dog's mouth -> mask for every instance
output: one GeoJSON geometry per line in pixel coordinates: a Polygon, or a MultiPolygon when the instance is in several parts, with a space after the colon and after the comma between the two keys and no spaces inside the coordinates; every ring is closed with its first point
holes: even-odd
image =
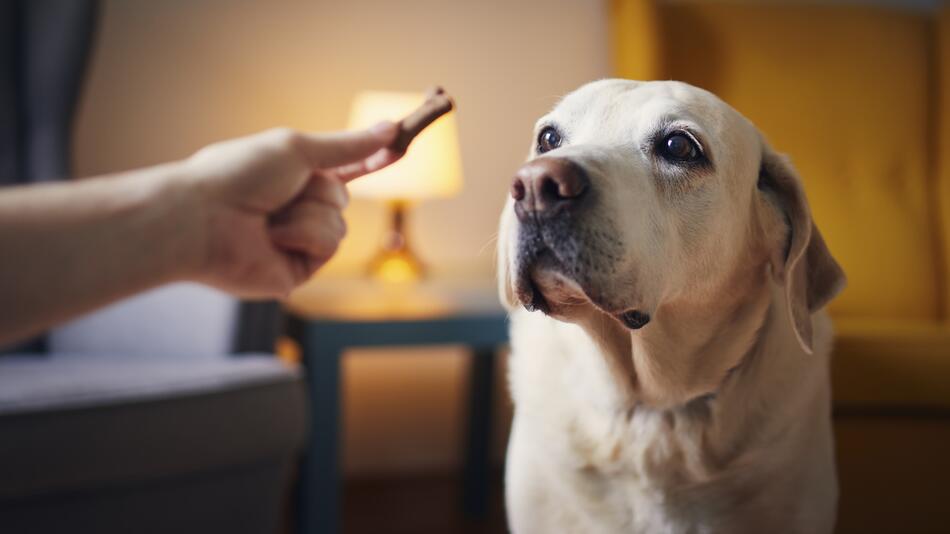
{"type": "Polygon", "coordinates": [[[650,321],[650,315],[638,309],[613,306],[595,290],[590,282],[572,274],[573,269],[563,261],[548,247],[537,249],[530,261],[522,261],[515,282],[515,294],[525,309],[532,312],[537,311],[558,318],[568,318],[573,310],[586,307],[593,307],[603,313],[612,316],[630,329],[640,329],[650,321]]]}
{"type": "Polygon", "coordinates": [[[551,307],[541,290],[530,275],[520,275],[516,283],[516,296],[525,308],[527,310],[532,312],[536,311],[540,311],[546,314],[550,312],[551,307]]]}
{"type": "Polygon", "coordinates": [[[531,262],[522,263],[516,282],[516,295],[524,307],[529,311],[540,311],[549,315],[554,311],[555,305],[561,304],[564,284],[562,280],[564,276],[560,274],[563,270],[562,264],[550,249],[545,248],[536,252],[531,262]],[[553,294],[556,290],[558,294],[553,294]],[[548,295],[552,297],[550,301],[548,295]]]}
{"type": "Polygon", "coordinates": [[[638,302],[641,298],[630,294],[631,286],[627,283],[622,289],[609,281],[622,277],[616,269],[623,255],[621,241],[605,237],[615,234],[608,221],[598,221],[598,232],[573,213],[561,217],[524,221],[518,226],[516,254],[514,265],[514,294],[527,311],[539,311],[558,319],[570,321],[575,317],[594,310],[614,318],[630,329],[640,329],[650,321],[649,315],[630,302],[638,302]]]}

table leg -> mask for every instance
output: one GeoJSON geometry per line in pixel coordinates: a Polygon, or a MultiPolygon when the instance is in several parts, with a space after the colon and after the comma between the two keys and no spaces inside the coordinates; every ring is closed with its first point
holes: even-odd
{"type": "Polygon", "coordinates": [[[309,395],[310,430],[309,441],[302,464],[297,506],[298,514],[298,533],[303,534],[335,534],[341,531],[341,479],[340,475],[341,403],[340,389],[342,348],[312,329],[303,333],[301,347],[305,364],[309,395]]]}
{"type": "Polygon", "coordinates": [[[491,435],[492,425],[495,358],[495,347],[473,347],[469,379],[469,396],[468,400],[469,420],[464,471],[463,503],[465,514],[471,518],[482,518],[486,515],[490,493],[491,465],[491,435]]]}

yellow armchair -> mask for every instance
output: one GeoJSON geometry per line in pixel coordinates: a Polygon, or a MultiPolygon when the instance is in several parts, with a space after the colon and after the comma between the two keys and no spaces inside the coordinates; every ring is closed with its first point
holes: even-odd
{"type": "Polygon", "coordinates": [[[842,482],[838,532],[946,532],[945,511],[950,480],[950,264],[950,7],[935,13],[908,12],[871,6],[680,1],[613,0],[610,5],[616,75],[623,77],[682,80],[713,91],[756,123],[779,151],[789,154],[802,176],[817,224],[849,278],[849,286],[830,306],[838,334],[832,363],[839,475],[842,482]]]}

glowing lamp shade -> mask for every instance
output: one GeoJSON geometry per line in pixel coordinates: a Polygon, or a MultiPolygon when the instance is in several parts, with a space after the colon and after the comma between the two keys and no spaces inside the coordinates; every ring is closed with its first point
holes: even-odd
{"type": "MultiPolygon", "coordinates": [[[[449,113],[436,121],[415,138],[405,156],[395,163],[386,168],[354,181],[348,188],[354,196],[404,201],[451,197],[461,191],[462,177],[457,130],[454,113],[449,113]]],[[[366,91],[358,94],[353,102],[349,124],[351,129],[363,129],[384,120],[398,120],[415,110],[426,99],[422,93],[366,91]]]]}
{"type": "MultiPolygon", "coordinates": [[[[458,139],[454,113],[450,113],[438,119],[415,138],[402,158],[388,167],[354,181],[348,187],[354,196],[384,200],[389,204],[390,227],[383,240],[382,246],[368,266],[370,276],[389,282],[406,282],[418,279],[424,275],[425,268],[410,246],[406,231],[409,203],[426,199],[450,197],[458,193],[462,184],[462,178],[458,139]]],[[[384,120],[396,121],[409,114],[424,102],[425,96],[419,93],[367,91],[358,94],[354,100],[349,123],[350,129],[363,129],[384,120]]]]}

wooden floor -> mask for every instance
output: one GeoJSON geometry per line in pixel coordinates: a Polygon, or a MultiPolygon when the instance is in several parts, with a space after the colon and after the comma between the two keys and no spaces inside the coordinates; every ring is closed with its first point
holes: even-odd
{"type": "Polygon", "coordinates": [[[481,520],[466,519],[462,511],[460,479],[452,476],[433,476],[421,478],[366,480],[352,480],[346,482],[344,495],[343,533],[348,534],[418,534],[441,533],[478,534],[502,534],[508,532],[505,523],[501,479],[501,473],[497,473],[492,486],[492,496],[486,517],[481,520]]]}

